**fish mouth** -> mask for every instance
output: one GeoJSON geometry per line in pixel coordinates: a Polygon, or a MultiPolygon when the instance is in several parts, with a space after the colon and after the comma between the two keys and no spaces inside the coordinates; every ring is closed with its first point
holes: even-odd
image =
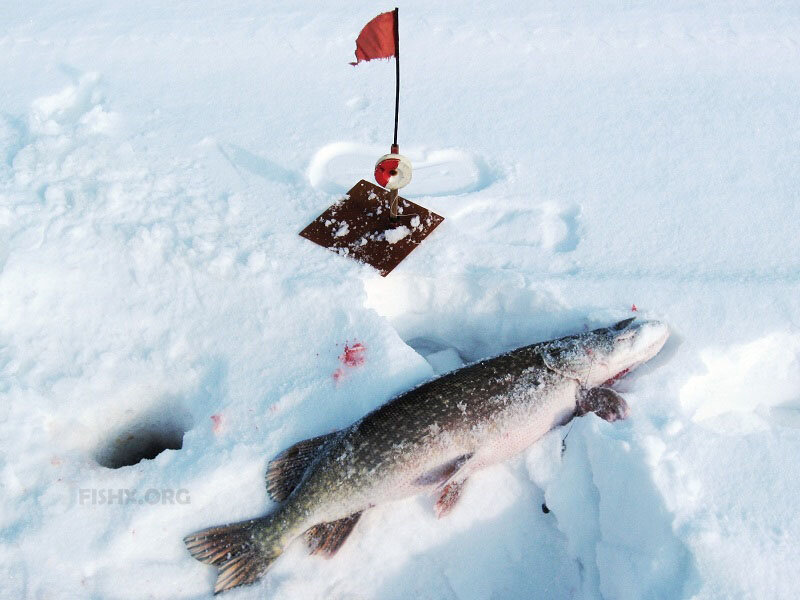
{"type": "Polygon", "coordinates": [[[642,363],[638,363],[630,367],[624,369],[601,384],[601,387],[611,387],[618,382],[634,369],[638,367],[642,363]]]}
{"type": "Polygon", "coordinates": [[[641,324],[639,328],[639,333],[636,343],[636,352],[643,357],[639,363],[640,364],[654,357],[663,347],[667,341],[670,334],[668,326],[664,323],[660,321],[646,321],[641,324]]]}
{"type": "MultiPolygon", "coordinates": [[[[644,321],[639,324],[637,328],[637,338],[632,349],[632,353],[637,357],[631,364],[618,372],[601,385],[608,387],[612,386],[634,370],[657,355],[663,347],[668,339],[670,334],[668,326],[664,323],[660,321],[644,321]]],[[[629,320],[626,325],[630,323],[629,320]]]]}

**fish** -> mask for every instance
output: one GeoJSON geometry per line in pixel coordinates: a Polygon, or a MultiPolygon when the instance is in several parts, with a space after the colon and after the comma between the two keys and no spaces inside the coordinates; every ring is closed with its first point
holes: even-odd
{"type": "Polygon", "coordinates": [[[506,460],[526,449],[550,430],[591,412],[610,422],[629,416],[628,403],[609,385],[656,355],[668,340],[669,328],[660,321],[630,318],[606,327],[522,347],[466,366],[404,392],[343,429],[298,442],[271,459],[266,470],[266,484],[269,495],[278,505],[269,515],[207,529],[185,536],[184,541],[191,557],[218,568],[214,594],[254,582],[261,578],[292,541],[302,535],[311,554],[331,557],[341,548],[365,511],[375,506],[423,493],[434,494],[436,515],[442,518],[454,509],[472,473],[506,460]]]}

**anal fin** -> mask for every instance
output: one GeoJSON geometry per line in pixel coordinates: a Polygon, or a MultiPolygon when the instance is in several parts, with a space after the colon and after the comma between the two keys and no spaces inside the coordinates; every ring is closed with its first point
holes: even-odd
{"type": "Polygon", "coordinates": [[[277,455],[269,464],[265,475],[268,493],[274,501],[281,502],[287,498],[302,479],[308,467],[316,456],[323,445],[339,433],[339,431],[300,441],[277,455]]]}
{"type": "Polygon", "coordinates": [[[435,510],[437,518],[442,518],[450,513],[458,501],[461,496],[466,480],[452,481],[443,487],[435,505],[435,510]]]}
{"type": "Polygon", "coordinates": [[[333,557],[352,532],[363,512],[361,511],[336,521],[319,523],[306,531],[304,535],[311,555],[321,554],[327,558],[333,557]]]}

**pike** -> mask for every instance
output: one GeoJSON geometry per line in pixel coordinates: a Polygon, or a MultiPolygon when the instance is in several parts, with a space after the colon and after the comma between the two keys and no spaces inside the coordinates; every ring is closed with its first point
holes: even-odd
{"type": "Polygon", "coordinates": [[[627,417],[628,407],[624,399],[607,385],[656,355],[669,337],[668,327],[662,322],[627,319],[612,326],[527,346],[464,367],[405,392],[344,429],[297,443],[276,456],[268,465],[266,479],[269,496],[279,504],[275,511],[259,518],[202,530],[183,538],[193,558],[219,568],[214,594],[258,580],[294,539],[303,535],[311,553],[332,557],[348,538],[364,511],[376,505],[426,492],[433,492],[439,497],[434,508],[439,518],[453,510],[471,473],[505,460],[525,449],[553,428],[592,411],[609,422],[627,417]]]}

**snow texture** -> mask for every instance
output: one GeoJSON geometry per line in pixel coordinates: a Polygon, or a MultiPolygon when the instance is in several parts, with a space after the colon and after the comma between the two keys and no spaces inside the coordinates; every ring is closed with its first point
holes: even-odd
{"type": "Polygon", "coordinates": [[[800,109],[800,12],[795,2],[609,2],[400,3],[403,62],[399,142],[416,171],[404,194],[447,218],[388,278],[307,242],[296,233],[371,169],[391,143],[394,72],[385,60],[349,67],[359,29],[381,9],[361,0],[335,4],[204,0],[188,3],[11,0],[0,5],[0,532],[0,598],[205,598],[212,594],[213,569],[190,558],[180,539],[195,530],[269,512],[263,474],[268,459],[296,441],[344,427],[396,394],[440,373],[514,347],[640,315],[669,322],[673,336],[659,356],[615,385],[632,407],[629,420],[608,424],[590,414],[548,434],[520,458],[473,476],[449,517],[435,520],[431,498],[419,497],[368,510],[339,554],[328,562],[293,544],[262,581],[227,597],[488,600],[502,598],[796,598],[800,593],[800,478],[795,474],[800,448],[800,109]]]}
{"type": "Polygon", "coordinates": [[[403,225],[401,226],[386,230],[384,233],[384,237],[389,244],[393,244],[397,242],[410,235],[411,231],[407,226],[403,225]]]}

